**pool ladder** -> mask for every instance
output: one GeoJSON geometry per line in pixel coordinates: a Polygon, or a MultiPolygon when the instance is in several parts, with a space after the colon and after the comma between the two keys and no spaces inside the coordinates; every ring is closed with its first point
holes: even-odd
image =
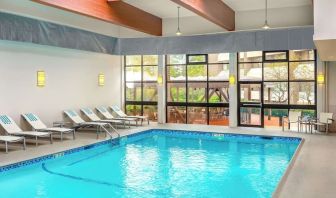
{"type": "Polygon", "coordinates": [[[103,125],[102,127],[105,131],[110,137],[111,143],[113,138],[113,137],[112,133],[114,132],[115,133],[117,134],[117,139],[120,139],[120,134],[116,128],[115,128],[110,124],[109,123],[109,128],[113,130],[113,132],[108,131],[110,130],[107,130],[103,125]]]}

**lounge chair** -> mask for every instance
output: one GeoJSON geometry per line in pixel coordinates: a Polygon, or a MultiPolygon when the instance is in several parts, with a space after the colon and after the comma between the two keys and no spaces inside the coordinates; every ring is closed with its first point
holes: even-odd
{"type": "Polygon", "coordinates": [[[11,135],[20,136],[32,138],[33,137],[35,138],[36,146],[38,145],[38,138],[47,137],[49,137],[50,141],[51,144],[53,140],[52,137],[52,133],[48,132],[29,131],[22,131],[22,130],[13,120],[13,119],[6,115],[0,115],[0,124],[5,130],[8,135],[11,135]]]}
{"type": "Polygon", "coordinates": [[[302,112],[300,111],[296,111],[290,110],[288,116],[284,116],[282,120],[282,131],[284,131],[284,124],[287,123],[288,123],[288,129],[290,129],[290,125],[294,123],[297,123],[298,127],[298,131],[300,131],[299,128],[300,128],[299,123],[299,121],[301,117],[302,112]]]}
{"type": "Polygon", "coordinates": [[[121,120],[106,120],[108,119],[104,120],[100,119],[92,110],[93,109],[87,108],[82,108],[81,111],[82,112],[88,117],[90,121],[95,122],[97,122],[108,123],[112,125],[115,124],[119,124],[120,126],[120,124],[124,126],[124,128],[126,128],[125,125],[125,121],[121,120]]]}
{"type": "Polygon", "coordinates": [[[75,138],[75,129],[59,127],[50,127],[48,128],[41,120],[38,116],[32,113],[25,113],[27,114],[22,114],[23,118],[28,122],[35,131],[42,131],[46,132],[59,133],[61,137],[61,141],[63,141],[63,134],[71,134],[72,132],[73,138],[74,140],[75,138]]]}
{"type": "Polygon", "coordinates": [[[23,143],[23,148],[25,151],[26,147],[25,139],[24,137],[14,136],[5,136],[1,135],[0,137],[0,141],[4,142],[5,144],[6,153],[8,153],[8,143],[20,142],[21,140],[23,143]]]}
{"type": "Polygon", "coordinates": [[[149,124],[149,118],[146,116],[129,116],[122,111],[117,105],[114,105],[110,107],[114,113],[115,112],[119,117],[124,118],[136,118],[140,120],[141,120],[141,125],[143,122],[143,121],[147,120],[148,126],[149,124]]]}
{"type": "Polygon", "coordinates": [[[99,137],[99,133],[103,131],[107,134],[111,135],[110,131],[107,128],[114,129],[109,123],[91,122],[87,122],[82,119],[74,110],[65,110],[64,112],[66,116],[70,118],[70,119],[73,123],[74,124],[76,129],[81,128],[95,127],[96,128],[97,140],[99,137]]]}
{"type": "Polygon", "coordinates": [[[317,126],[317,130],[320,131],[320,127],[324,126],[326,130],[326,134],[328,134],[329,130],[329,125],[331,125],[334,120],[333,119],[333,113],[329,113],[321,112],[318,119],[312,121],[311,124],[313,126],[317,126]]]}
{"type": "Polygon", "coordinates": [[[120,117],[116,118],[110,113],[106,107],[98,107],[96,108],[99,113],[105,118],[103,119],[112,120],[124,120],[126,123],[126,120],[129,124],[130,127],[131,123],[131,122],[135,122],[136,126],[138,125],[138,120],[140,119],[136,118],[126,118],[128,117],[124,118],[120,117]]]}

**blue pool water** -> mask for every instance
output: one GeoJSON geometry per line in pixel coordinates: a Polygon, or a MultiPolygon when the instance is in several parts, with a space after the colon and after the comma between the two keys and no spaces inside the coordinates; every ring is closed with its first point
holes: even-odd
{"type": "Polygon", "coordinates": [[[161,197],[271,197],[300,142],[299,138],[268,138],[257,136],[234,135],[230,134],[223,135],[214,133],[198,133],[178,131],[158,130],[150,130],[121,139],[119,145],[112,146],[108,143],[82,148],[79,152],[63,155],[63,153],[46,157],[52,159],[41,159],[33,164],[7,170],[3,166],[0,175],[0,197],[8,197],[12,198],[21,197],[27,198],[31,197],[40,198],[44,197],[53,198],[70,198],[78,197],[83,198],[90,197],[94,198],[115,197],[143,198],[161,197]]]}

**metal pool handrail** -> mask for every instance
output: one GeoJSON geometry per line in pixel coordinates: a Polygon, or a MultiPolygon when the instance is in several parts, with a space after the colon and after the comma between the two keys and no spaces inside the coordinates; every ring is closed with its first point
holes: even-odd
{"type": "MultiPolygon", "coordinates": [[[[120,133],[110,124],[108,124],[109,126],[113,131],[114,132],[119,136],[116,138],[120,138],[120,133]]],[[[102,127],[105,131],[110,137],[110,138],[112,141],[113,137],[112,133],[103,126],[102,127]]]]}

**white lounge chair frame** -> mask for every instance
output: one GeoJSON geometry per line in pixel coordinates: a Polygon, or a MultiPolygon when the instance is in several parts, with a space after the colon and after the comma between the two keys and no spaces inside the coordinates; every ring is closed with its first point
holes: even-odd
{"type": "Polygon", "coordinates": [[[110,120],[122,120],[126,122],[127,120],[129,128],[130,126],[132,121],[135,122],[136,126],[138,126],[138,120],[139,120],[138,118],[134,118],[120,117],[116,118],[110,113],[106,107],[97,107],[96,109],[105,119],[110,120]]]}
{"type": "Polygon", "coordinates": [[[110,106],[110,107],[114,113],[115,112],[119,117],[126,118],[136,118],[140,120],[141,120],[141,126],[143,122],[145,120],[147,120],[148,126],[149,124],[149,118],[146,116],[129,116],[122,111],[117,105],[114,105],[110,106]]]}
{"type": "Polygon", "coordinates": [[[115,125],[118,124],[122,124],[126,129],[126,125],[124,120],[103,120],[100,118],[94,113],[92,109],[88,108],[84,108],[80,109],[82,113],[84,113],[87,118],[91,121],[93,122],[97,122],[108,123],[112,125],[115,124],[115,125]]]}
{"type": "Polygon", "coordinates": [[[99,139],[99,133],[103,131],[105,132],[105,136],[106,138],[107,134],[111,135],[112,133],[107,129],[109,128],[113,130],[115,130],[113,126],[108,123],[94,122],[87,122],[82,119],[74,110],[65,110],[64,113],[68,118],[72,121],[76,128],[82,128],[91,127],[95,127],[96,129],[97,139],[99,139]]]}
{"type": "Polygon", "coordinates": [[[0,124],[5,130],[8,135],[12,135],[24,137],[34,137],[35,139],[36,147],[38,144],[38,138],[45,137],[49,137],[51,145],[53,142],[52,133],[48,132],[29,131],[24,131],[15,123],[13,119],[6,115],[0,115],[0,124]]]}
{"type": "Polygon", "coordinates": [[[284,127],[285,123],[288,123],[288,129],[290,129],[290,125],[294,123],[297,123],[298,129],[298,133],[300,130],[299,121],[301,117],[302,113],[301,111],[296,111],[290,110],[288,116],[284,116],[282,119],[282,131],[284,131],[285,125],[284,127]]]}
{"type": "Polygon", "coordinates": [[[26,144],[25,139],[24,137],[14,136],[2,136],[1,134],[0,139],[1,142],[2,140],[5,144],[5,149],[7,154],[8,152],[8,143],[13,143],[22,141],[23,145],[23,149],[25,150],[26,148],[26,144]]]}
{"type": "Polygon", "coordinates": [[[41,120],[38,116],[32,113],[24,113],[26,114],[22,114],[22,117],[30,124],[33,129],[33,130],[37,131],[50,132],[55,133],[59,133],[61,138],[61,141],[63,141],[63,134],[72,134],[73,138],[74,141],[75,137],[75,129],[60,127],[47,127],[41,120]]]}

